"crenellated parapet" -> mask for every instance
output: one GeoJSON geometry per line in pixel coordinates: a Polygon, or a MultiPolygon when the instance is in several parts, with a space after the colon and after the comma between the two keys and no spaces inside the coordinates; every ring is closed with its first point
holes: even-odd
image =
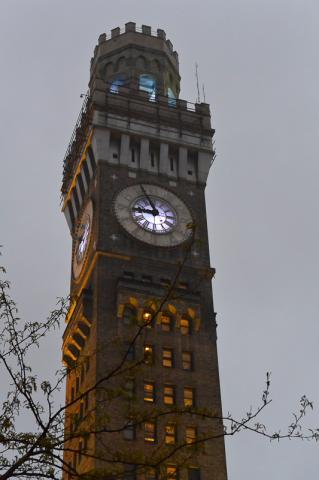
{"type": "Polygon", "coordinates": [[[134,22],[128,22],[123,30],[118,27],[113,29],[110,35],[104,34],[100,35],[91,60],[90,81],[90,87],[96,78],[100,78],[110,84],[137,87],[143,75],[149,77],[144,80],[152,81],[157,94],[168,95],[178,99],[180,88],[178,53],[174,51],[172,42],[167,39],[164,31],[159,29],[154,33],[150,26],[143,25],[139,29],[134,22]]]}

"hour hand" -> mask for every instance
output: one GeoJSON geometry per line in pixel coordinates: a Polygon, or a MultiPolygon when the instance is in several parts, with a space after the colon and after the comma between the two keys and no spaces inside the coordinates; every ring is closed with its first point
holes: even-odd
{"type": "Polygon", "coordinates": [[[157,210],[150,210],[145,208],[139,207],[133,207],[132,210],[140,213],[148,213],[153,215],[157,215],[157,210]]]}
{"type": "Polygon", "coordinates": [[[150,197],[147,193],[143,185],[141,183],[140,185],[141,189],[144,194],[146,197],[152,208],[152,211],[149,213],[152,213],[155,217],[159,213],[150,197]]]}

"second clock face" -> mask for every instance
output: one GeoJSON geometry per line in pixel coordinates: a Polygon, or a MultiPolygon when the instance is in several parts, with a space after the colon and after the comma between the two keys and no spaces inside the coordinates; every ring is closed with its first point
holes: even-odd
{"type": "Polygon", "coordinates": [[[74,253],[73,260],[73,275],[76,280],[79,277],[86,259],[88,249],[89,245],[92,228],[93,214],[93,205],[91,201],[89,201],[84,210],[81,216],[76,232],[76,237],[74,253]]]}
{"type": "Polygon", "coordinates": [[[114,205],[115,213],[120,224],[132,235],[136,238],[144,242],[157,246],[175,246],[183,242],[189,238],[192,232],[191,226],[192,222],[192,218],[188,208],[175,194],[163,188],[156,185],[146,184],[136,184],[128,187],[119,192],[115,200],[114,205]]]}

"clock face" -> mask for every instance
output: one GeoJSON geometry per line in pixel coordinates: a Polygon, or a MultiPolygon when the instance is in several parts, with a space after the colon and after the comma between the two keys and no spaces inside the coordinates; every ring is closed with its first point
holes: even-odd
{"type": "Polygon", "coordinates": [[[77,262],[81,262],[84,257],[88,243],[89,239],[90,230],[91,224],[91,220],[89,216],[87,216],[87,218],[83,220],[85,222],[80,225],[79,232],[78,243],[76,251],[77,262]]]}
{"type": "Polygon", "coordinates": [[[177,223],[177,215],[172,205],[167,201],[149,194],[148,196],[142,196],[134,201],[131,209],[131,213],[134,220],[140,227],[155,234],[165,234],[171,232],[177,223]]]}
{"type": "Polygon", "coordinates": [[[76,232],[75,248],[74,252],[73,263],[73,274],[75,278],[78,278],[80,274],[86,259],[92,228],[93,212],[93,205],[91,201],[90,201],[85,208],[81,216],[76,232]]]}
{"type": "Polygon", "coordinates": [[[192,233],[190,226],[193,221],[189,210],[181,199],[171,192],[159,186],[150,184],[138,184],[127,187],[118,193],[114,203],[114,208],[116,216],[120,224],[133,236],[137,239],[155,246],[170,247],[178,245],[188,239],[192,233]]]}

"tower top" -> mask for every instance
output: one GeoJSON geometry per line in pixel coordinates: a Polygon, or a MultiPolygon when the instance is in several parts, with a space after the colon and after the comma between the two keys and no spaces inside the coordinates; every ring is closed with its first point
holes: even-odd
{"type": "Polygon", "coordinates": [[[159,28],[155,33],[150,26],[143,25],[139,29],[134,22],[127,22],[124,29],[117,27],[112,29],[110,34],[104,33],[99,36],[98,43],[94,50],[94,55],[91,59],[90,80],[90,86],[98,78],[104,80],[111,88],[116,89],[122,86],[136,87],[144,81],[146,91],[153,88],[156,94],[167,95],[171,97],[178,98],[180,87],[179,65],[177,52],[173,50],[173,45],[170,40],[166,39],[166,32],[159,28]]]}

